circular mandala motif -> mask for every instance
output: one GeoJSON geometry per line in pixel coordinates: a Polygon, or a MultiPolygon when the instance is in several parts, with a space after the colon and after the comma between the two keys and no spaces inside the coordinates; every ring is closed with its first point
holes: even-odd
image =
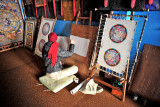
{"type": "Polygon", "coordinates": [[[41,39],[38,46],[40,52],[42,52],[43,47],[45,43],[46,43],[44,39],[41,39]]]}
{"type": "Polygon", "coordinates": [[[127,35],[127,31],[126,27],[120,24],[116,24],[118,25],[114,25],[110,30],[109,35],[111,40],[116,43],[120,43],[124,41],[126,39],[127,35]]]}
{"type": "Polygon", "coordinates": [[[113,66],[117,65],[120,61],[121,57],[119,52],[115,49],[111,48],[112,49],[109,49],[105,52],[104,57],[105,61],[108,65],[113,66]]]}
{"type": "Polygon", "coordinates": [[[44,24],[42,28],[42,33],[43,35],[47,35],[48,34],[50,30],[50,26],[48,22],[44,24]]]}

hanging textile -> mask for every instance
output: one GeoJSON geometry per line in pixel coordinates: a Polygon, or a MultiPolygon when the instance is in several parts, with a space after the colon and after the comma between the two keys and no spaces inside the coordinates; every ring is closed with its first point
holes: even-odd
{"type": "Polygon", "coordinates": [[[104,7],[107,7],[108,3],[108,0],[104,0],[104,7]]]}
{"type": "Polygon", "coordinates": [[[131,8],[134,8],[136,0],[132,0],[131,3],[131,8]]]}
{"type": "Polygon", "coordinates": [[[149,1],[150,6],[153,2],[153,0],[149,0],[149,1]]]}
{"type": "Polygon", "coordinates": [[[36,14],[36,18],[40,17],[38,16],[38,12],[37,7],[42,7],[43,5],[44,8],[45,18],[47,18],[47,14],[46,7],[47,5],[49,16],[50,18],[50,14],[48,4],[48,0],[47,1],[45,0],[34,0],[35,4],[36,14]]]}
{"type": "Polygon", "coordinates": [[[63,14],[64,20],[74,21],[73,20],[75,19],[77,11],[80,10],[80,0],[62,0],[63,6],[62,4],[63,14]]]}
{"type": "Polygon", "coordinates": [[[2,0],[0,2],[0,51],[3,51],[23,44],[23,30],[24,32],[23,19],[21,13],[20,8],[17,2],[11,1],[4,1],[6,0],[2,1],[2,0]]]}
{"type": "Polygon", "coordinates": [[[55,18],[57,16],[56,13],[56,7],[55,0],[53,0],[53,2],[54,14],[55,18]]]}
{"type": "Polygon", "coordinates": [[[73,0],[73,14],[75,18],[76,13],[75,2],[75,0],[73,0]]]}
{"type": "Polygon", "coordinates": [[[46,7],[46,0],[43,0],[44,11],[45,13],[45,18],[47,18],[46,7]]]}
{"type": "Polygon", "coordinates": [[[62,5],[62,0],[61,1],[61,16],[63,16],[63,5],[62,7],[63,3],[62,5]]]}

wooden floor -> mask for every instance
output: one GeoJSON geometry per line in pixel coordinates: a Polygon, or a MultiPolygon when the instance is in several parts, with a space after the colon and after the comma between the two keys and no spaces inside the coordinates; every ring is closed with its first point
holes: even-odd
{"type": "MultiPolygon", "coordinates": [[[[1,107],[138,107],[142,106],[142,105],[132,100],[131,97],[127,96],[126,95],[126,99],[124,103],[122,102],[111,94],[107,88],[103,86],[104,90],[103,92],[95,95],[86,95],[78,91],[75,95],[71,95],[69,91],[74,88],[77,84],[73,83],[68,86],[57,93],[43,91],[47,88],[43,86],[36,86],[36,83],[39,83],[38,77],[45,75],[44,68],[44,64],[41,58],[33,54],[33,52],[25,48],[21,47],[4,52],[0,53],[0,86],[0,103],[1,107]]],[[[80,74],[84,71],[79,71],[79,75],[80,74]]]]}

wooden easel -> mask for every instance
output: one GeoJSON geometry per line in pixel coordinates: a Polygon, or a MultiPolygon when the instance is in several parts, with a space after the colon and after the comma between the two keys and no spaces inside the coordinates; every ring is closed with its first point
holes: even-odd
{"type": "MultiPolygon", "coordinates": [[[[129,63],[129,59],[128,57],[127,62],[126,71],[125,69],[123,80],[120,82],[123,83],[122,89],[121,89],[118,87],[112,85],[102,80],[98,77],[95,77],[95,75],[99,75],[99,72],[101,71],[106,72],[105,70],[101,69],[100,69],[100,65],[97,65],[95,64],[98,50],[100,49],[96,47],[100,46],[98,45],[100,44],[95,43],[95,48],[93,53],[92,60],[89,70],[90,70],[90,73],[89,78],[92,79],[90,78],[94,79],[94,81],[102,84],[108,87],[118,91],[118,92],[122,93],[120,97],[120,98],[124,103],[125,99],[126,91],[127,81],[128,75],[129,63]]],[[[134,13],[133,11],[131,14],[130,20],[133,20],[133,17],[131,17],[135,14],[134,13]]],[[[112,18],[113,12],[114,11],[111,11],[109,17],[110,18],[112,18]]],[[[121,78],[115,75],[109,74],[110,75],[114,76],[112,77],[116,77],[121,78]]]]}
{"type": "Polygon", "coordinates": [[[90,13],[89,17],[81,17],[81,14],[79,10],[76,18],[76,22],[74,23],[78,24],[76,23],[80,20],[78,19],[83,20],[83,26],[85,24],[85,20],[89,20],[89,26],[91,26],[92,16],[92,11],[90,11],[90,13]]]}
{"type": "Polygon", "coordinates": [[[102,80],[97,77],[94,77],[95,74],[101,70],[102,71],[100,68],[97,68],[97,65],[94,65],[91,69],[90,67],[91,72],[89,76],[90,80],[92,78],[94,81],[102,84],[108,87],[118,91],[121,92],[122,92],[121,100],[124,102],[125,100],[126,88],[127,84],[128,72],[129,64],[129,60],[128,58],[126,71],[124,75],[124,80],[120,83],[123,83],[123,85],[122,89],[121,89],[110,84],[102,80]]]}

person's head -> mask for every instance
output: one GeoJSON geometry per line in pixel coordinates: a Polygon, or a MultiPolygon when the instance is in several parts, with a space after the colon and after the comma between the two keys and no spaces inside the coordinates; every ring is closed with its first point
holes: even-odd
{"type": "Polygon", "coordinates": [[[48,40],[51,42],[56,42],[57,38],[57,34],[55,32],[51,32],[48,36],[48,40]]]}

